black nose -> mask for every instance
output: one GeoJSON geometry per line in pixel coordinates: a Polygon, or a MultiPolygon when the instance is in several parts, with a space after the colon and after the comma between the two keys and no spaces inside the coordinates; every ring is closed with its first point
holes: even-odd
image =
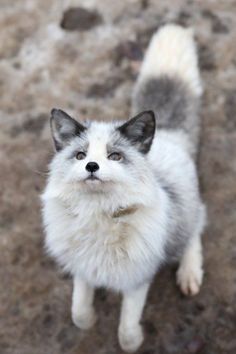
{"type": "Polygon", "coordinates": [[[85,169],[86,167],[86,170],[92,173],[97,171],[99,169],[99,165],[95,162],[90,162],[86,165],[85,169]]]}

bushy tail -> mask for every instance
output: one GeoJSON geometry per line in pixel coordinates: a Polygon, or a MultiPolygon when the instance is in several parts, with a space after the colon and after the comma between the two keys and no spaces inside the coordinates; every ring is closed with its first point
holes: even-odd
{"type": "Polygon", "coordinates": [[[178,25],[170,24],[163,27],[153,35],[146,53],[136,85],[134,92],[132,108],[134,113],[144,110],[149,109],[153,110],[156,114],[157,120],[157,126],[164,129],[173,130],[180,130],[186,132],[190,139],[192,146],[193,154],[197,149],[200,121],[199,123],[198,109],[201,95],[203,91],[199,72],[196,47],[193,37],[193,30],[184,28],[178,25]]]}

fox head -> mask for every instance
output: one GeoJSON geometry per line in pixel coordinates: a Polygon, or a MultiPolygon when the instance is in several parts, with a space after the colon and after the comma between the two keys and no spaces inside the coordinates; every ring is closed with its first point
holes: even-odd
{"type": "Polygon", "coordinates": [[[136,184],[145,173],[145,163],[147,154],[150,150],[155,132],[156,125],[154,113],[151,111],[145,111],[125,122],[114,122],[110,123],[98,122],[91,122],[87,124],[80,123],[61,110],[57,109],[53,109],[51,113],[51,130],[56,152],[55,156],[52,163],[52,172],[58,176],[61,183],[68,185],[73,183],[73,187],[77,186],[78,190],[91,191],[106,191],[115,188],[124,188],[124,193],[129,184],[136,184]]]}

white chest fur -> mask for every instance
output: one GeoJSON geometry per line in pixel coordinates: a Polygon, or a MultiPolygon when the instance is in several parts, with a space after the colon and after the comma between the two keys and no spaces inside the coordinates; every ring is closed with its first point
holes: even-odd
{"type": "Polygon", "coordinates": [[[87,210],[86,217],[84,208],[78,208],[78,214],[73,213],[60,202],[56,199],[51,199],[45,202],[44,211],[44,217],[47,234],[46,239],[46,245],[48,250],[66,270],[73,274],[78,274],[87,281],[95,286],[105,286],[118,290],[122,290],[136,286],[152,277],[162,259],[163,243],[163,230],[157,221],[157,211],[134,207],[123,210],[118,210],[114,213],[110,214],[103,211],[95,211],[87,210]],[[84,210],[80,214],[79,210],[84,210]]]}

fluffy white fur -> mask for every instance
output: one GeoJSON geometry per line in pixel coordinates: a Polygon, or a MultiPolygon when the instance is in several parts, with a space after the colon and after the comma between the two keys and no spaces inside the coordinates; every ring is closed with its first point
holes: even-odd
{"type": "MultiPolygon", "coordinates": [[[[85,330],[95,323],[96,317],[93,305],[94,289],[102,286],[123,293],[123,301],[118,334],[121,347],[127,351],[134,351],[142,344],[143,336],[140,320],[150,282],[161,265],[168,261],[165,249],[168,238],[170,215],[175,219],[175,211],[166,192],[159,183],[157,175],[168,176],[169,182],[177,186],[179,195],[184,195],[183,204],[186,220],[192,232],[181,262],[177,277],[181,290],[187,294],[197,294],[202,280],[202,262],[200,237],[205,223],[205,210],[199,196],[197,175],[195,165],[188,152],[187,143],[180,140],[179,136],[164,130],[156,133],[149,153],[145,155],[138,152],[135,146],[127,146],[126,153],[129,164],[107,160],[107,147],[111,142],[117,123],[103,123],[93,122],[88,128],[86,134],[76,137],[63,149],[56,154],[50,165],[50,176],[43,197],[43,217],[46,234],[46,246],[48,251],[66,271],[70,272],[74,279],[74,287],[72,303],[72,317],[75,325],[85,330]],[[88,173],[84,167],[90,161],[96,161],[100,167],[96,174],[100,180],[92,181],[84,181],[88,173]],[[87,143],[88,149],[86,158],[80,161],[70,157],[87,143]],[[114,213],[121,208],[125,209],[135,206],[135,212],[115,218],[114,213]]],[[[166,72],[172,75],[178,75],[189,83],[196,94],[200,94],[201,88],[197,67],[195,50],[190,31],[171,25],[163,28],[152,40],[142,67],[140,81],[144,77],[166,72]]]]}
{"type": "Polygon", "coordinates": [[[158,77],[164,74],[175,77],[178,77],[185,81],[196,95],[202,95],[202,86],[198,67],[195,43],[193,39],[193,29],[186,29],[180,26],[174,24],[170,24],[160,29],[152,38],[147,51],[145,57],[138,80],[140,81],[144,79],[158,77]]]}

